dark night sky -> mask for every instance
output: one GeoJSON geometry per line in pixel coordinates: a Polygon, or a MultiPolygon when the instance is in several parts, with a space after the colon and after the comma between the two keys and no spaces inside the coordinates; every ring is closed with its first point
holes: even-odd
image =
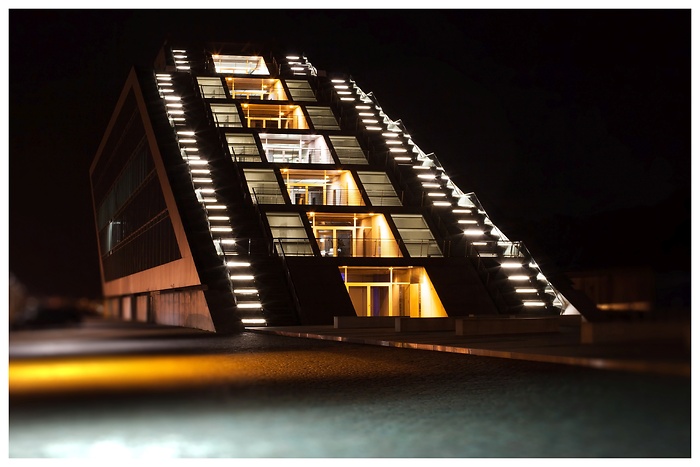
{"type": "Polygon", "coordinates": [[[649,265],[656,269],[690,271],[691,10],[196,10],[9,10],[9,269],[35,293],[99,296],[98,260],[88,177],[89,168],[131,65],[149,65],[166,36],[232,42],[269,40],[305,54],[318,69],[349,73],[365,92],[373,91],[388,116],[403,121],[417,145],[427,153],[434,152],[463,192],[475,191],[494,221],[513,240],[524,240],[537,258],[562,270],[588,267],[649,265]]]}

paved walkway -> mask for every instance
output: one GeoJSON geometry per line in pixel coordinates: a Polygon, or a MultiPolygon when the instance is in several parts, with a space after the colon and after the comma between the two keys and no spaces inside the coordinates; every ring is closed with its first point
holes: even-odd
{"type": "Polygon", "coordinates": [[[583,366],[604,369],[653,373],[669,375],[691,376],[691,350],[684,342],[642,340],[638,341],[584,344],[580,343],[580,328],[576,326],[561,326],[559,333],[486,336],[457,336],[453,331],[397,332],[392,328],[336,329],[330,326],[255,327],[249,331],[295,337],[337,341],[361,344],[467,354],[472,355],[583,366]]]}

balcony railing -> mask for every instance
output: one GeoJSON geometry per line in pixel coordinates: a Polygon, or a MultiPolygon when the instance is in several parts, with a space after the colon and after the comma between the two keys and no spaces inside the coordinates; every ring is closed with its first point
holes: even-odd
{"type": "Polygon", "coordinates": [[[327,257],[402,257],[399,247],[399,243],[394,238],[358,238],[354,239],[334,238],[327,236],[316,237],[316,241],[322,256],[327,257]]]}

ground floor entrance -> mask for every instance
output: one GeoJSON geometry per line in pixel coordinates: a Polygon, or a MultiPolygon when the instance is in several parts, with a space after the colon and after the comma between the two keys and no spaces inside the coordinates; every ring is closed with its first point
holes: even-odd
{"type": "Polygon", "coordinates": [[[355,311],[358,316],[399,316],[422,317],[443,317],[447,315],[441,302],[424,268],[411,266],[393,267],[357,267],[341,266],[340,271],[355,311]]]}

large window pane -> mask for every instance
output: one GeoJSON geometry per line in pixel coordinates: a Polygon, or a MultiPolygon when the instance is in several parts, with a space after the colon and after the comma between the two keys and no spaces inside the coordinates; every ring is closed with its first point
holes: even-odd
{"type": "Polygon", "coordinates": [[[235,104],[211,104],[211,110],[215,121],[218,127],[235,127],[240,128],[242,125],[240,115],[235,104]]]}
{"type": "Polygon", "coordinates": [[[365,191],[370,199],[371,205],[380,206],[401,206],[402,204],[386,174],[382,172],[357,172],[365,191]]]}
{"type": "Polygon", "coordinates": [[[266,65],[264,58],[259,56],[222,55],[212,55],[212,58],[216,72],[224,74],[268,75],[269,71],[266,65]]]}
{"type": "Polygon", "coordinates": [[[220,77],[197,77],[197,82],[199,86],[201,94],[205,98],[218,98],[222,99],[227,97],[223,86],[220,77]]]}
{"type": "Polygon", "coordinates": [[[324,138],[320,135],[303,135],[281,134],[274,134],[260,133],[260,137],[266,157],[269,162],[282,163],[332,164],[334,163],[324,138]]]}
{"type": "Polygon", "coordinates": [[[227,134],[226,138],[230,153],[233,159],[238,162],[261,162],[261,158],[253,135],[247,134],[227,134]]]}
{"type": "Polygon", "coordinates": [[[299,215],[295,213],[280,213],[268,212],[266,214],[271,233],[276,251],[281,254],[290,255],[312,255],[313,253],[307,234],[302,221],[299,215]]]}
{"type": "Polygon", "coordinates": [[[245,168],[244,173],[250,193],[254,203],[259,204],[284,204],[284,200],[275,174],[272,169],[251,169],[245,168]]]}
{"type": "Polygon", "coordinates": [[[419,214],[392,214],[391,216],[408,251],[411,257],[443,256],[423,216],[419,214]]]}
{"type": "Polygon", "coordinates": [[[327,107],[308,107],[306,108],[314,128],[316,129],[339,130],[340,128],[334,115],[331,109],[327,107]]]}
{"type": "Polygon", "coordinates": [[[289,89],[293,101],[316,101],[316,98],[310,85],[307,81],[299,80],[287,80],[286,83],[289,89]]]}
{"type": "Polygon", "coordinates": [[[329,137],[341,164],[367,164],[367,160],[365,155],[357,140],[354,136],[331,136],[329,137]]]}

